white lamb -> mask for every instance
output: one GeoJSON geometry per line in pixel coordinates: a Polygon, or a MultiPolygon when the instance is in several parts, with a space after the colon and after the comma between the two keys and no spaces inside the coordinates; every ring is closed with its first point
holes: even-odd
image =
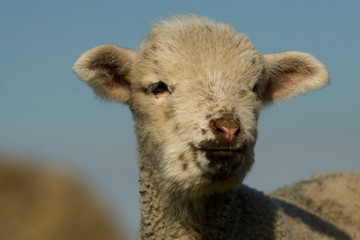
{"type": "Polygon", "coordinates": [[[359,173],[347,173],[319,176],[273,193],[276,198],[272,198],[241,184],[254,162],[254,147],[257,137],[257,121],[263,105],[293,97],[325,86],[328,82],[328,73],[323,64],[308,53],[291,52],[263,55],[258,52],[246,36],[236,33],[234,29],[225,24],[217,23],[195,16],[180,16],[159,22],[150,32],[148,38],[143,41],[139,52],[118,47],[114,45],[102,45],[84,53],[74,65],[74,72],[92,87],[97,95],[104,99],[128,104],[135,120],[139,154],[141,217],[139,239],[256,239],[360,239],[360,205],[359,173]],[[334,195],[328,194],[334,190],[334,195]]]}

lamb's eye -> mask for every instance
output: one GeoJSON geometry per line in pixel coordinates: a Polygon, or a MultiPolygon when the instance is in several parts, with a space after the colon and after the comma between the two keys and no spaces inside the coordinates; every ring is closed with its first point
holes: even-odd
{"type": "Polygon", "coordinates": [[[252,92],[257,93],[259,89],[258,84],[255,84],[253,88],[252,87],[252,92]]]}
{"type": "Polygon", "coordinates": [[[164,82],[161,81],[150,85],[150,89],[153,94],[157,96],[160,95],[166,94],[170,94],[170,92],[167,86],[164,82]]]}

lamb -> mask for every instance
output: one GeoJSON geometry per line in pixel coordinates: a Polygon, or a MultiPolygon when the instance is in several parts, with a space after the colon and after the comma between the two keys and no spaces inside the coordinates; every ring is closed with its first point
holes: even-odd
{"type": "Polygon", "coordinates": [[[177,16],[166,20],[159,21],[149,33],[148,38],[143,41],[139,52],[109,44],[101,45],[84,53],[76,62],[73,69],[78,76],[92,87],[97,96],[105,100],[127,104],[132,112],[138,141],[141,214],[139,239],[227,239],[360,239],[359,213],[360,192],[359,185],[360,176],[357,172],[319,176],[313,181],[302,182],[266,195],[242,184],[254,161],[254,148],[257,137],[257,122],[262,106],[288,99],[325,86],[328,82],[328,71],[322,63],[309,54],[298,52],[287,52],[263,55],[257,51],[249,39],[226,24],[214,22],[203,17],[191,16],[177,16]],[[332,197],[331,202],[319,210],[326,200],[314,195],[323,191],[331,192],[332,186],[337,187],[337,194],[346,194],[346,213],[333,207],[343,206],[341,197],[332,197]],[[309,194],[314,198],[306,199],[307,184],[315,191],[309,194]],[[338,183],[346,181],[347,185],[340,187],[338,183]]]}

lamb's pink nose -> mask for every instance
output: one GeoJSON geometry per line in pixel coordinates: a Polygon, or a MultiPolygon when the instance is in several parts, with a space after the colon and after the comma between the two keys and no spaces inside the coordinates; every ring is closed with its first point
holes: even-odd
{"type": "Polygon", "coordinates": [[[232,127],[222,126],[218,126],[216,130],[217,131],[224,135],[224,136],[227,140],[231,142],[240,132],[240,128],[238,127],[232,127]]]}
{"type": "Polygon", "coordinates": [[[230,113],[226,113],[228,114],[225,114],[221,117],[217,119],[213,120],[211,120],[209,126],[216,138],[225,140],[229,142],[231,142],[239,135],[241,131],[239,122],[238,121],[234,116],[234,115],[230,113]]]}

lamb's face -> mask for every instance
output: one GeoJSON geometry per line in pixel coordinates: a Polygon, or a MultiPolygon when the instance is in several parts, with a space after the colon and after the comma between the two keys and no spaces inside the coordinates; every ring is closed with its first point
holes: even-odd
{"type": "Polygon", "coordinates": [[[101,45],[83,54],[74,65],[74,72],[92,87],[97,95],[105,99],[128,104],[133,112],[138,140],[140,168],[150,170],[153,178],[160,184],[162,190],[182,196],[198,197],[216,191],[221,191],[240,183],[253,164],[254,148],[257,136],[256,126],[259,113],[262,105],[281,99],[286,99],[325,86],[328,81],[327,70],[318,60],[306,53],[289,52],[265,55],[261,55],[246,37],[237,33],[227,25],[214,23],[206,19],[194,17],[181,17],[165,21],[151,31],[148,38],[143,42],[140,53],[112,45],[101,45]]]}
{"type": "Polygon", "coordinates": [[[215,34],[209,30],[204,33],[190,32],[191,39],[182,39],[178,36],[171,41],[162,42],[160,37],[150,35],[150,40],[145,41],[139,58],[133,69],[131,107],[133,111],[142,155],[150,157],[145,161],[151,161],[162,177],[164,184],[177,191],[180,185],[184,190],[199,194],[223,189],[241,182],[253,163],[253,151],[257,136],[256,124],[262,102],[259,97],[258,88],[263,85],[264,69],[263,58],[254,48],[248,39],[225,28],[220,32],[215,34]],[[224,35],[228,37],[227,41],[221,41],[224,35]]]}

